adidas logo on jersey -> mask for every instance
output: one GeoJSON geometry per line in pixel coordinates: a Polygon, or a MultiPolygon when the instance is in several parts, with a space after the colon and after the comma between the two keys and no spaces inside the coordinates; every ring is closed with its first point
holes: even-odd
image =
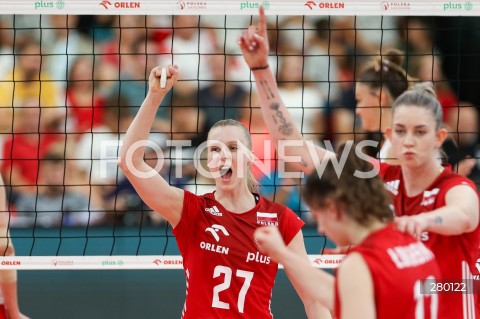
{"type": "Polygon", "coordinates": [[[400,182],[400,180],[396,180],[392,181],[389,181],[384,184],[385,187],[387,191],[391,192],[392,194],[396,196],[398,195],[398,191],[400,182]]]}
{"type": "Polygon", "coordinates": [[[210,208],[205,208],[205,211],[210,213],[211,214],[215,216],[217,216],[221,217],[222,215],[222,214],[218,209],[216,206],[214,206],[210,208]]]}
{"type": "Polygon", "coordinates": [[[435,188],[430,191],[424,191],[422,201],[420,205],[423,206],[427,206],[432,205],[435,201],[436,197],[439,192],[439,188],[435,188]]]}

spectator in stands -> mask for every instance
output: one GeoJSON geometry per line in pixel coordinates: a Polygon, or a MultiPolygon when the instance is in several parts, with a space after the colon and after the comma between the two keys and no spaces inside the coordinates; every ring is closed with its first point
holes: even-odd
{"type": "Polygon", "coordinates": [[[343,40],[333,36],[335,27],[335,20],[330,18],[322,17],[315,22],[314,29],[314,36],[311,38],[307,53],[310,56],[305,56],[305,63],[304,71],[314,80],[319,81],[317,84],[320,88],[328,106],[329,113],[327,122],[329,132],[334,135],[330,136],[338,145],[348,140],[354,140],[355,114],[355,67],[356,61],[349,52],[349,47],[343,43],[343,40]],[[318,70],[328,70],[328,72],[318,72],[318,70]]]}
{"type": "Polygon", "coordinates": [[[77,58],[72,66],[68,79],[69,83],[67,87],[67,132],[80,133],[89,132],[96,127],[102,125],[104,121],[104,112],[105,102],[103,96],[100,95],[94,84],[94,70],[92,58],[88,56],[77,58]]]}
{"type": "Polygon", "coordinates": [[[115,28],[118,22],[119,17],[116,15],[92,15],[93,23],[88,26],[91,27],[89,34],[93,41],[97,44],[101,46],[103,43],[111,41],[115,38],[115,28]]]}
{"type": "Polygon", "coordinates": [[[118,168],[116,164],[116,159],[118,158],[120,142],[132,119],[130,114],[128,108],[124,107],[124,101],[121,95],[118,99],[111,100],[106,102],[104,118],[104,125],[96,126],[91,132],[87,132],[82,135],[76,147],[74,157],[77,161],[77,165],[83,176],[83,180],[85,184],[90,184],[92,188],[91,195],[91,200],[95,207],[111,211],[115,209],[116,198],[110,194],[116,194],[116,186],[124,179],[124,175],[118,168]]]}
{"type": "Polygon", "coordinates": [[[35,226],[48,227],[71,226],[93,226],[98,224],[103,220],[104,211],[99,211],[91,205],[89,197],[76,191],[73,187],[65,185],[67,171],[65,159],[63,155],[52,152],[45,155],[41,161],[39,175],[38,191],[31,194],[22,194],[16,199],[15,205],[17,213],[13,221],[13,225],[20,227],[30,227],[35,226]]]}
{"type": "Polygon", "coordinates": [[[116,20],[115,37],[110,41],[103,44],[102,49],[103,56],[102,57],[102,63],[106,63],[109,67],[113,68],[114,72],[116,73],[114,79],[118,79],[122,77],[123,72],[130,69],[135,57],[133,53],[134,46],[133,44],[139,39],[146,39],[146,20],[145,16],[129,15],[121,15],[116,20]]]}
{"type": "Polygon", "coordinates": [[[174,90],[186,92],[191,89],[198,89],[199,85],[198,81],[211,78],[210,73],[210,66],[204,62],[210,54],[214,53],[217,43],[217,36],[214,30],[209,28],[200,28],[199,23],[199,16],[185,15],[175,15],[173,18],[173,26],[174,32],[162,42],[166,45],[168,45],[167,50],[170,54],[164,55],[160,58],[160,64],[175,64],[184,66],[180,75],[179,81],[184,83],[180,86],[176,86],[174,90]]]}
{"type": "Polygon", "coordinates": [[[58,143],[62,143],[62,135],[47,130],[47,122],[42,121],[40,116],[41,112],[38,102],[38,98],[29,98],[14,108],[13,134],[8,137],[3,145],[2,156],[3,160],[1,169],[5,182],[11,186],[14,193],[23,192],[35,192],[38,177],[38,171],[39,161],[58,143]]]}
{"type": "Polygon", "coordinates": [[[303,57],[300,51],[292,50],[294,51],[285,51],[280,58],[280,64],[278,76],[279,92],[288,107],[296,126],[300,128],[306,139],[319,143],[325,137],[326,117],[327,108],[325,99],[318,88],[312,84],[303,72],[303,62],[303,57]]]}
{"type": "Polygon", "coordinates": [[[52,128],[58,126],[63,116],[59,100],[60,92],[56,84],[52,82],[49,74],[45,73],[41,67],[42,60],[40,48],[39,44],[33,41],[27,41],[19,46],[15,52],[16,56],[16,60],[15,67],[11,66],[9,73],[0,84],[0,106],[3,111],[0,120],[0,129],[4,132],[12,132],[13,111],[13,107],[20,106],[26,99],[36,99],[42,108],[42,117],[44,117],[48,127],[52,128]]]}
{"type": "Polygon", "coordinates": [[[442,106],[444,118],[443,119],[448,130],[457,143],[460,149],[469,155],[473,156],[472,150],[475,146],[477,142],[479,128],[480,130],[478,109],[469,103],[464,101],[459,101],[455,93],[451,87],[449,81],[443,73],[442,60],[442,56],[438,55],[425,55],[419,58],[419,65],[417,66],[416,75],[421,80],[433,82],[438,99],[442,106]]]}
{"type": "Polygon", "coordinates": [[[67,87],[67,79],[71,69],[77,59],[83,56],[94,53],[94,41],[78,31],[79,15],[48,15],[48,21],[51,28],[46,28],[42,30],[42,46],[45,56],[46,68],[57,86],[64,89],[67,87]]]}
{"type": "Polygon", "coordinates": [[[205,114],[205,125],[202,130],[207,133],[213,124],[222,119],[239,119],[241,112],[241,107],[247,96],[247,94],[243,87],[232,81],[231,74],[235,69],[234,64],[235,59],[222,53],[217,49],[214,55],[209,55],[207,59],[209,68],[211,73],[211,77],[206,86],[200,89],[198,94],[199,98],[199,105],[201,109],[205,114]]]}
{"type": "Polygon", "coordinates": [[[11,66],[14,65],[13,43],[13,39],[14,31],[11,27],[11,23],[8,22],[4,17],[0,17],[0,79],[5,78],[8,73],[11,69],[11,66]]]}

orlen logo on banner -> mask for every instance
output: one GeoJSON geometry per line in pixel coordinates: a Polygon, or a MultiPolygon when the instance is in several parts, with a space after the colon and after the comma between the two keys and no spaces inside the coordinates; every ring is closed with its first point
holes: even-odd
{"type": "Polygon", "coordinates": [[[21,265],[21,261],[17,261],[13,260],[14,261],[3,261],[2,260],[1,265],[6,266],[17,266],[21,265]]]}
{"type": "Polygon", "coordinates": [[[136,9],[140,8],[140,2],[117,1],[113,2],[112,2],[108,0],[104,0],[100,2],[100,5],[104,7],[104,8],[108,10],[109,8],[113,6],[114,8],[127,9],[136,9]]]}
{"type": "Polygon", "coordinates": [[[343,261],[339,259],[328,259],[316,258],[314,261],[314,263],[321,265],[326,264],[330,265],[333,264],[339,264],[343,261]]]}
{"type": "Polygon", "coordinates": [[[163,261],[159,259],[156,259],[152,262],[156,265],[159,266],[163,264],[166,265],[183,265],[183,261],[182,260],[172,259],[167,259],[163,260],[163,261]]]}
{"type": "Polygon", "coordinates": [[[308,1],[303,5],[305,6],[312,10],[316,8],[321,9],[344,9],[345,7],[345,3],[343,2],[320,2],[316,3],[315,1],[308,1]]]}
{"type": "Polygon", "coordinates": [[[178,1],[177,3],[179,7],[180,10],[192,10],[207,9],[207,2],[203,1],[178,1]]]}

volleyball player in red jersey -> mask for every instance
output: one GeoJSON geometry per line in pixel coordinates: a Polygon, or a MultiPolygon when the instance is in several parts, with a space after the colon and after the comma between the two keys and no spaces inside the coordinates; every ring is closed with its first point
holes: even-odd
{"type": "MultiPolygon", "coordinates": [[[[407,216],[398,220],[399,228],[413,234],[423,233],[424,242],[435,254],[442,273],[442,279],[448,281],[470,279],[472,275],[478,273],[474,263],[478,257],[478,249],[480,242],[479,211],[479,201],[476,189],[471,181],[454,173],[448,168],[444,168],[437,159],[438,152],[447,136],[446,130],[442,128],[442,114],[441,107],[432,92],[428,92],[421,88],[416,87],[401,94],[393,105],[392,116],[392,129],[387,129],[387,135],[391,141],[395,157],[399,160],[400,166],[391,166],[378,163],[375,158],[370,160],[381,166],[381,172],[386,182],[385,187],[393,191],[396,216],[407,216]]],[[[320,162],[334,157],[334,153],[304,140],[279,95],[275,78],[268,65],[268,41],[264,11],[261,7],[258,30],[253,25],[240,36],[239,43],[243,57],[253,72],[261,103],[262,112],[271,136],[275,142],[282,140],[304,141],[300,147],[287,147],[284,152],[286,156],[296,156],[302,159],[296,166],[305,173],[312,173],[320,162]]],[[[442,294],[440,312],[454,318],[470,319],[475,317],[474,306],[480,307],[477,299],[480,295],[464,294],[442,294]]],[[[478,308],[476,317],[480,316],[478,308]]]]}
{"type": "MultiPolygon", "coordinates": [[[[355,245],[339,266],[335,283],[332,276],[323,271],[312,268],[309,263],[292,254],[285,246],[277,230],[270,227],[263,227],[256,230],[255,236],[261,250],[294,274],[292,278],[303,293],[312,295],[325,305],[334,309],[335,318],[369,318],[388,319],[451,318],[443,315],[438,315],[438,295],[429,293],[430,285],[441,276],[434,254],[422,243],[411,236],[396,229],[390,207],[390,199],[380,178],[355,178],[355,171],[366,172],[372,170],[372,166],[367,162],[358,158],[354,151],[350,151],[344,168],[339,178],[332,163],[328,163],[320,178],[315,172],[308,178],[304,192],[304,197],[317,221],[319,233],[325,234],[338,245],[355,245]]],[[[344,149],[341,149],[338,156],[339,161],[344,149]]]]}
{"type": "MultiPolygon", "coordinates": [[[[168,78],[165,88],[160,87],[162,68],[156,67],[151,72],[149,80],[149,91],[141,107],[126,133],[120,155],[120,166],[139,194],[149,207],[163,216],[172,225],[179,249],[183,257],[187,288],[187,295],[182,315],[184,319],[241,318],[261,319],[272,318],[270,307],[271,296],[278,265],[259,251],[253,237],[255,229],[264,225],[274,225],[278,228],[289,249],[301,259],[307,259],[301,228],[304,224],[290,209],[269,201],[255,193],[250,171],[253,157],[242,149],[242,145],[251,150],[251,138],[247,129],[235,120],[224,120],[216,123],[209,132],[207,141],[208,167],[215,180],[217,191],[202,196],[198,196],[170,185],[143,160],[144,148],[137,143],[147,140],[158,105],[177,80],[178,70],[176,66],[168,66],[166,74],[168,78]]],[[[306,312],[329,314],[327,309],[304,298],[306,312]]],[[[310,318],[323,318],[320,316],[310,316],[310,318]]]]}
{"type": "MultiPolygon", "coordinates": [[[[386,189],[391,193],[397,217],[396,223],[399,229],[415,236],[425,242],[434,252],[439,262],[443,279],[447,281],[457,281],[461,279],[473,280],[473,275],[478,273],[476,265],[480,240],[479,215],[479,200],[475,184],[467,178],[452,172],[451,168],[440,165],[435,158],[429,155],[439,149],[447,134],[442,127],[442,108],[436,97],[432,86],[428,83],[415,86],[403,94],[394,102],[392,127],[385,132],[392,143],[394,151],[400,160],[401,166],[382,164],[380,173],[384,180],[386,189]]],[[[450,318],[480,318],[480,312],[474,308],[480,306],[476,294],[444,294],[440,311],[450,314],[450,318]]]]}
{"type": "MultiPolygon", "coordinates": [[[[27,319],[29,318],[20,312],[18,301],[17,286],[17,271],[12,269],[0,270],[0,319],[27,319]]],[[[1,256],[14,256],[15,254],[13,244],[10,239],[9,226],[9,218],[10,220],[9,212],[7,208],[5,186],[2,178],[0,175],[0,252],[1,256]]]]}

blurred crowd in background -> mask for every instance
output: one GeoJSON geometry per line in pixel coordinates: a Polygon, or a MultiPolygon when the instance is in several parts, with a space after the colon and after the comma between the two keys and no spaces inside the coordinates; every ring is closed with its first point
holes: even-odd
{"type": "MultiPolygon", "coordinates": [[[[213,190],[211,179],[196,172],[192,159],[195,148],[203,142],[210,127],[218,120],[232,118],[244,123],[252,133],[254,154],[265,163],[262,170],[256,170],[255,175],[262,185],[260,194],[288,206],[309,223],[311,218],[300,194],[301,180],[278,177],[274,145],[263,146],[269,137],[261,115],[250,72],[240,54],[236,37],[256,19],[249,16],[22,16],[0,16],[0,131],[1,173],[8,187],[8,199],[12,213],[11,225],[15,227],[39,227],[115,225],[159,225],[165,221],[144,205],[115,163],[122,137],[146,95],[150,70],[156,65],[177,64],[180,70],[179,82],[163,101],[157,113],[150,139],[164,150],[166,160],[160,171],[172,184],[199,194],[213,190]],[[184,148],[181,160],[170,160],[179,156],[169,144],[173,140],[189,140],[192,146],[184,148]],[[176,176],[174,169],[180,165],[182,176],[176,176]]],[[[355,80],[362,67],[372,58],[392,48],[405,52],[405,67],[415,79],[434,81],[438,97],[444,108],[444,120],[456,147],[444,150],[453,167],[463,158],[480,158],[478,146],[480,89],[480,17],[335,17],[271,16],[268,20],[270,32],[271,66],[277,76],[281,95],[302,133],[317,144],[329,140],[335,145],[345,141],[366,138],[355,112],[355,80]]],[[[480,184],[480,165],[475,165],[464,172],[480,184]]],[[[154,168],[157,162],[154,149],[147,149],[146,156],[154,168]]]]}

